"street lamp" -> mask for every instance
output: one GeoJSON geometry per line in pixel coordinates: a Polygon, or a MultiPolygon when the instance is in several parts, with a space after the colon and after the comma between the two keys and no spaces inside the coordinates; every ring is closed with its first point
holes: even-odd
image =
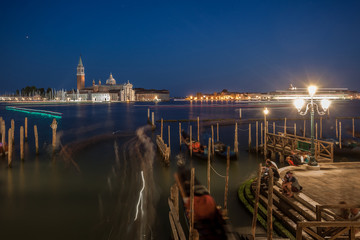
{"type": "Polygon", "coordinates": [[[264,131],[265,129],[264,138],[264,157],[266,161],[267,153],[267,140],[266,136],[267,132],[267,125],[266,116],[269,112],[270,111],[266,108],[265,107],[263,111],[264,115],[264,131]]]}
{"type": "Polygon", "coordinates": [[[319,111],[319,106],[318,104],[314,102],[313,98],[317,90],[317,86],[309,86],[308,88],[308,92],[310,96],[310,102],[306,104],[306,108],[303,112],[302,109],[305,104],[305,100],[301,98],[299,98],[294,101],[294,104],[297,109],[299,113],[299,114],[303,116],[307,114],[310,109],[311,123],[311,141],[310,154],[311,152],[310,160],[308,164],[311,166],[318,166],[317,162],[315,158],[315,154],[314,133],[314,118],[315,108],[319,115],[324,115],[326,114],[326,110],[328,109],[330,105],[330,101],[327,99],[322,99],[320,103],[323,110],[324,111],[319,111]]]}

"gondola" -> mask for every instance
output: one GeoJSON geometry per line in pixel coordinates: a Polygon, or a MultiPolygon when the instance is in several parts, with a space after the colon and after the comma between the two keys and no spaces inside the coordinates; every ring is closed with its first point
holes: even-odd
{"type": "MultiPolygon", "coordinates": [[[[229,220],[224,218],[222,214],[213,197],[209,193],[206,187],[200,184],[200,183],[195,177],[194,186],[194,228],[198,231],[199,235],[199,239],[203,240],[238,239],[238,235],[234,232],[229,220]]],[[[175,178],[181,194],[183,200],[184,208],[186,211],[186,219],[189,223],[190,215],[190,184],[191,174],[189,169],[182,168],[175,174],[175,178]]]]}
{"type": "MultiPolygon", "coordinates": [[[[198,158],[206,160],[208,158],[208,154],[207,152],[208,150],[206,146],[201,144],[201,143],[193,139],[192,140],[192,155],[197,157],[198,158]]],[[[182,136],[182,141],[190,151],[190,136],[183,130],[182,129],[181,138],[182,136]]]]}
{"type": "MultiPolygon", "coordinates": [[[[225,144],[221,142],[215,142],[214,146],[214,150],[215,154],[221,158],[227,159],[227,150],[228,146],[225,144]]],[[[230,150],[230,159],[233,160],[237,159],[236,153],[232,150],[230,150]]]]}

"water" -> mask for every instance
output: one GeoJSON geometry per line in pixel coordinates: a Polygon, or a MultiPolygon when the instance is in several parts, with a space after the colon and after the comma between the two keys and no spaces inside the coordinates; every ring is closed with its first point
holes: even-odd
{"type": "MultiPolygon", "coordinates": [[[[197,115],[202,119],[225,118],[239,118],[238,105],[229,103],[215,104],[198,103],[194,104],[171,102],[157,104],[123,103],[101,104],[68,104],[20,105],[24,107],[42,109],[63,113],[63,118],[58,121],[58,142],[57,151],[53,154],[51,144],[51,118],[5,110],[5,104],[0,104],[0,114],[6,121],[6,126],[9,127],[11,118],[15,120],[15,151],[12,169],[7,168],[7,158],[0,159],[0,239],[169,239],[171,233],[168,218],[169,209],[167,203],[170,187],[174,182],[173,175],[177,168],[177,162],[180,158],[186,165],[195,167],[197,178],[206,185],[206,161],[190,159],[187,153],[179,149],[178,123],[164,123],[164,141],[168,142],[167,125],[171,126],[171,166],[165,166],[154,144],[156,135],[161,133],[159,127],[153,133],[146,124],[148,107],[155,112],[155,119],[196,119],[197,115]],[[19,161],[19,126],[23,124],[24,116],[28,117],[29,139],[25,146],[25,161],[19,161]],[[38,125],[40,154],[36,157],[34,145],[33,124],[38,125]]],[[[258,163],[262,161],[262,156],[247,154],[248,124],[241,124],[239,128],[239,138],[240,152],[238,160],[231,161],[230,169],[228,206],[230,218],[235,228],[241,228],[250,225],[251,217],[241,205],[237,197],[237,191],[240,184],[250,177],[255,175],[258,163]]],[[[331,119],[323,122],[324,135],[329,138],[334,137],[335,116],[357,116],[358,102],[336,104],[330,109],[331,119]]],[[[225,179],[212,172],[211,192],[218,204],[223,205],[225,179]]],[[[299,116],[292,107],[271,109],[268,118],[291,117],[299,116]]],[[[234,126],[220,126],[220,140],[233,146],[234,126]]],[[[262,108],[242,108],[242,118],[263,118],[262,108]]],[[[212,164],[220,175],[225,175],[226,165],[225,160],[215,159],[212,164]]],[[[211,133],[209,124],[200,126],[201,136],[204,144],[211,133]]],[[[344,120],[343,129],[351,128],[351,120],[344,120]]],[[[189,130],[189,122],[182,122],[182,129],[189,130]]],[[[192,123],[193,127],[193,136],[197,135],[196,123],[192,123]]],[[[276,122],[278,131],[282,129],[283,122],[276,122]]],[[[302,121],[298,121],[298,131],[302,126],[302,121]]],[[[294,123],[288,120],[288,129],[294,123]]],[[[253,143],[255,140],[255,128],[253,128],[253,143]]],[[[356,120],[357,130],[360,124],[356,120]]]]}

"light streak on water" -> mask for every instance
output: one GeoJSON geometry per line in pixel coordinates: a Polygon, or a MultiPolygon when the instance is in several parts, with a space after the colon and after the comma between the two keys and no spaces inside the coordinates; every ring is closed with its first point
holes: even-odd
{"type": "MultiPolygon", "coordinates": [[[[137,220],[138,212],[140,201],[143,203],[143,191],[145,187],[145,182],[143,172],[142,170],[141,173],[143,185],[142,189],[140,191],[138,202],[136,208],[136,212],[134,220],[135,221],[137,220]]],[[[144,214],[143,209],[143,205],[142,203],[141,208],[142,215],[144,214]]]]}

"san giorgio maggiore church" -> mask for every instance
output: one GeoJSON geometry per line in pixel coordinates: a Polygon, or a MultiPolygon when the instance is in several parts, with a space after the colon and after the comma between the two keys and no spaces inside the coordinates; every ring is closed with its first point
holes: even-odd
{"type": "Polygon", "coordinates": [[[117,84],[111,73],[109,77],[104,84],[99,80],[97,85],[94,79],[92,82],[92,86],[85,87],[85,72],[81,57],[80,56],[79,62],[77,68],[77,91],[75,92],[73,91],[67,92],[66,96],[67,100],[78,101],[108,102],[113,101],[129,102],[134,101],[169,101],[169,90],[155,90],[153,89],[149,90],[140,88],[138,89],[133,89],[133,85],[129,82],[122,84],[117,84]]]}

